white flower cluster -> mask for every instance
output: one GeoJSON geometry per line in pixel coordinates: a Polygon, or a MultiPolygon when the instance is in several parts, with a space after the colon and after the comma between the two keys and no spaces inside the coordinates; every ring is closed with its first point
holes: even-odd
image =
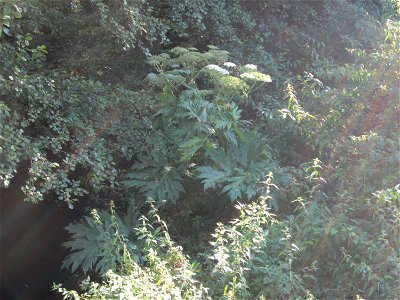
{"type": "Polygon", "coordinates": [[[242,78],[252,79],[253,80],[265,82],[272,82],[271,76],[269,75],[264,74],[257,72],[254,73],[254,74],[246,72],[240,75],[241,79],[242,78]]]}
{"type": "Polygon", "coordinates": [[[211,64],[209,65],[207,65],[206,68],[212,70],[216,71],[224,75],[228,75],[229,73],[229,71],[223,68],[218,66],[219,65],[211,64]]]}
{"type": "Polygon", "coordinates": [[[257,70],[257,66],[253,64],[246,64],[245,67],[249,69],[257,70]]]}
{"type": "Polygon", "coordinates": [[[256,79],[254,75],[250,73],[244,72],[246,73],[241,74],[240,77],[243,78],[252,79],[256,79]]]}
{"type": "Polygon", "coordinates": [[[264,82],[272,82],[271,76],[269,75],[263,74],[259,74],[261,75],[257,76],[257,80],[264,82]]]}
{"type": "Polygon", "coordinates": [[[225,62],[223,65],[227,67],[236,68],[237,67],[235,63],[229,62],[225,62]]]}
{"type": "Polygon", "coordinates": [[[147,75],[147,79],[150,81],[152,81],[156,79],[157,77],[158,76],[154,73],[150,73],[147,75]]]}

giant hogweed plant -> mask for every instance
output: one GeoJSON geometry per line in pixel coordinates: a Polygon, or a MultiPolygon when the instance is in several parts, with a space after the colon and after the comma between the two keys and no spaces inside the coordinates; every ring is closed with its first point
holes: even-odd
{"type": "MultiPolygon", "coordinates": [[[[149,57],[149,63],[158,72],[148,74],[147,81],[156,94],[156,107],[154,123],[157,128],[180,143],[170,154],[170,158],[158,158],[159,153],[152,150],[147,155],[153,156],[153,161],[171,161],[173,156],[180,153],[180,160],[172,164],[159,165],[143,161],[135,165],[124,181],[126,187],[138,187],[145,195],[153,197],[159,201],[166,199],[175,201],[184,190],[184,177],[189,175],[198,180],[203,180],[205,189],[219,185],[224,182],[222,192],[227,192],[229,197],[233,201],[245,195],[249,198],[253,197],[257,192],[254,186],[263,178],[261,169],[267,167],[269,155],[260,148],[260,144],[247,137],[251,123],[240,115],[245,103],[245,99],[256,90],[262,88],[264,84],[272,81],[270,76],[257,71],[257,66],[250,64],[239,66],[227,61],[229,53],[209,45],[209,50],[202,53],[194,48],[172,48],[171,52],[149,57]],[[222,171],[206,166],[192,170],[192,166],[206,164],[208,160],[225,169],[222,171]],[[256,175],[250,173],[257,169],[256,175]],[[253,147],[252,153],[248,150],[253,147]]],[[[251,136],[257,140],[256,134],[251,136]]]]}

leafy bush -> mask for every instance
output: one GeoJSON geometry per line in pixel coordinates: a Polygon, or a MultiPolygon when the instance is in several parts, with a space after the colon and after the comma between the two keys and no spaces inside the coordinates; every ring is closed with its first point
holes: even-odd
{"type": "MultiPolygon", "coordinates": [[[[76,291],[63,289],[60,285],[54,285],[53,289],[57,290],[64,295],[64,299],[84,299],[88,298],[103,299],[129,299],[133,297],[140,299],[153,299],[157,298],[168,299],[206,299],[207,291],[195,278],[195,265],[191,265],[188,259],[183,253],[181,247],[175,246],[168,233],[166,225],[159,217],[155,208],[150,202],[151,209],[149,213],[149,218],[142,216],[135,231],[137,238],[142,242],[143,248],[139,250],[127,247],[126,233],[120,225],[120,221],[114,217],[109,222],[106,218],[103,222],[101,217],[97,219],[97,226],[90,217],[85,220],[103,234],[99,236],[107,236],[106,241],[112,239],[112,244],[107,243],[107,246],[115,251],[124,249],[124,262],[120,259],[124,272],[115,274],[115,267],[104,274],[104,283],[91,282],[89,278],[81,282],[81,289],[85,292],[80,295],[76,291]],[[140,258],[144,263],[140,264],[133,259],[133,255],[138,255],[142,254],[140,258]],[[116,247],[116,243],[120,243],[124,248],[116,247]]],[[[67,243],[67,247],[82,247],[79,238],[83,233],[80,227],[74,240],[67,243]]],[[[100,260],[99,262],[104,268],[111,265],[100,260]]],[[[78,228],[70,225],[69,229],[74,231],[78,228]]],[[[66,259],[66,265],[74,260],[66,259]]],[[[114,251],[113,256],[117,260],[118,256],[114,251]]],[[[108,220],[110,215],[104,215],[108,220]]]]}

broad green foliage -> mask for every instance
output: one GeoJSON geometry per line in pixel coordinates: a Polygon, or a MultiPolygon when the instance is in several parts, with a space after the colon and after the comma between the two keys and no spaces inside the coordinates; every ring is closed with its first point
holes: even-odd
{"type": "MultiPolygon", "coordinates": [[[[150,73],[147,77],[150,86],[154,88],[157,95],[156,125],[166,136],[170,136],[175,141],[184,141],[179,147],[167,146],[168,151],[157,151],[158,144],[151,152],[146,154],[150,159],[146,158],[133,166],[133,172],[128,173],[124,182],[126,187],[139,187],[141,192],[160,201],[166,199],[175,201],[184,190],[182,183],[184,176],[190,172],[190,165],[206,163],[211,160],[223,170],[217,170],[207,166],[197,168],[192,176],[201,180],[205,185],[205,189],[224,183],[222,191],[227,193],[232,201],[245,196],[250,200],[258,191],[255,186],[263,181],[267,173],[269,154],[263,150],[256,134],[251,134],[247,128],[250,123],[242,119],[239,107],[254,90],[271,81],[270,76],[257,71],[255,65],[238,66],[228,61],[228,52],[219,50],[213,46],[209,46],[209,51],[201,53],[196,50],[179,47],[172,49],[169,54],[165,53],[149,57],[149,63],[157,69],[158,74],[150,73]],[[175,160],[177,152],[181,154],[180,161],[175,160]]],[[[269,171],[273,170],[272,163],[269,171]]]]}
{"type": "MultiPolygon", "coordinates": [[[[66,201],[71,208],[76,199],[92,190],[97,192],[113,186],[118,173],[113,155],[117,154],[129,160],[140,151],[140,145],[145,142],[146,137],[143,133],[146,127],[146,120],[141,117],[133,119],[126,116],[141,115],[140,109],[146,106],[134,104],[139,94],[117,87],[70,75],[63,71],[52,71],[42,72],[47,52],[45,46],[31,46],[32,36],[29,34],[22,34],[23,26],[17,30],[10,43],[2,42],[0,46],[1,57],[0,62],[2,69],[0,76],[1,96],[1,143],[0,154],[1,160],[0,185],[7,187],[17,170],[18,164],[29,160],[29,177],[22,188],[28,200],[34,202],[41,201],[46,194],[55,191],[59,200],[66,201]],[[79,179],[71,174],[78,171],[81,173],[79,179]],[[121,141],[118,146],[111,140],[121,141]],[[134,140],[125,137],[135,135],[134,140]]],[[[29,2],[22,12],[33,8],[33,3],[29,2]]],[[[14,5],[15,10],[19,7],[14,5]]]]}
{"type": "Polygon", "coordinates": [[[169,199],[173,201],[177,199],[180,193],[184,191],[182,183],[183,178],[175,168],[167,165],[161,169],[159,164],[155,164],[148,161],[143,161],[143,162],[135,164],[133,168],[134,172],[127,174],[127,178],[124,183],[126,187],[138,187],[142,193],[160,200],[169,199]]]}
{"type": "Polygon", "coordinates": [[[100,274],[104,274],[110,269],[118,270],[123,263],[123,259],[126,259],[127,251],[126,244],[128,240],[129,231],[111,206],[111,213],[93,210],[90,217],[85,217],[85,221],[77,224],[71,224],[65,228],[72,235],[73,241],[64,242],[64,246],[68,248],[73,252],[64,260],[63,267],[67,268],[71,266],[71,272],[75,272],[79,267],[85,273],[92,269],[96,270],[100,274]]]}
{"type": "Polygon", "coordinates": [[[141,193],[160,201],[167,199],[171,201],[176,201],[179,197],[180,193],[184,191],[183,182],[183,178],[187,173],[185,168],[185,164],[181,163],[176,155],[177,148],[173,138],[169,139],[160,132],[154,132],[153,140],[148,145],[148,151],[140,157],[140,162],[136,162],[132,168],[132,172],[128,172],[124,177],[122,183],[125,187],[130,188],[134,187],[138,188],[141,193]]]}
{"type": "Polygon", "coordinates": [[[30,203],[52,198],[74,210],[78,201],[87,200],[89,214],[66,227],[71,236],[63,245],[71,251],[63,266],[75,273],[95,275],[83,281],[75,291],[53,286],[67,299],[400,299],[399,145],[400,7],[396,0],[264,1],[212,0],[208,1],[170,0],[73,0],[69,1],[5,0],[0,2],[0,187],[22,189],[30,203]]]}
{"type": "MultiPolygon", "coordinates": [[[[191,265],[188,259],[183,253],[181,247],[175,246],[169,235],[166,225],[160,218],[150,201],[151,209],[148,217],[142,216],[135,232],[138,240],[143,242],[140,250],[142,263],[135,262],[132,257],[138,255],[139,251],[128,248],[128,241],[126,235],[118,219],[108,217],[106,223],[98,223],[101,219],[93,220],[87,219],[93,227],[100,228],[102,233],[105,228],[106,237],[120,244],[124,248],[108,247],[114,251],[123,249],[127,251],[123,256],[125,261],[120,260],[124,269],[123,273],[115,273],[116,268],[107,272],[104,277],[105,281],[101,284],[91,282],[89,278],[81,283],[81,288],[85,293],[80,295],[75,291],[69,291],[56,284],[53,288],[63,294],[65,299],[86,299],[90,298],[101,299],[207,299],[207,291],[195,278],[195,265],[191,265]]],[[[70,241],[69,246],[80,247],[79,240],[70,241]]],[[[99,264],[105,265],[100,259],[99,264]]]]}
{"type": "Polygon", "coordinates": [[[222,191],[227,193],[231,201],[239,199],[245,195],[249,200],[263,189],[263,181],[266,177],[268,173],[276,168],[270,160],[269,154],[260,142],[256,135],[250,135],[244,140],[239,141],[238,145],[232,144],[226,152],[222,149],[211,149],[207,150],[206,155],[209,159],[208,166],[201,166],[196,169],[199,173],[198,177],[201,179],[205,189],[212,188],[222,185],[223,187],[222,191]]]}
{"type": "Polygon", "coordinates": [[[23,188],[28,200],[35,202],[40,201],[47,192],[55,190],[60,200],[68,202],[72,206],[73,200],[92,189],[98,191],[106,187],[113,186],[118,172],[112,156],[115,152],[128,159],[140,151],[140,144],[145,142],[146,136],[141,132],[144,122],[123,118],[129,114],[141,115],[133,100],[137,97],[135,93],[104,85],[97,82],[85,81],[75,77],[67,77],[55,74],[49,78],[39,75],[35,77],[18,75],[3,81],[6,88],[5,101],[2,112],[5,128],[2,134],[12,135],[8,138],[18,139],[13,144],[5,145],[5,153],[17,152],[13,156],[9,156],[3,163],[7,163],[2,170],[9,170],[3,176],[3,184],[7,186],[15,169],[16,163],[27,159],[31,160],[29,169],[30,177],[23,188]],[[85,170],[85,178],[73,179],[68,175],[78,169],[85,170]],[[104,138],[113,136],[124,142],[116,146],[111,140],[104,138]],[[126,135],[131,136],[135,132],[135,140],[125,140],[126,135]],[[118,130],[118,128],[130,126],[130,129],[118,130]],[[19,145],[24,145],[22,151],[17,151],[19,145]]]}

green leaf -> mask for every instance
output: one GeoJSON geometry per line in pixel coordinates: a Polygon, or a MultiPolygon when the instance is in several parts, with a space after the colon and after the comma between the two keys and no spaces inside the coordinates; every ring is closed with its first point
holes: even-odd
{"type": "Polygon", "coordinates": [[[181,153],[181,160],[184,161],[189,161],[203,145],[208,137],[195,137],[191,139],[182,144],[179,148],[181,153]]]}
{"type": "Polygon", "coordinates": [[[237,199],[242,197],[242,193],[243,189],[244,191],[246,190],[246,186],[244,184],[244,177],[242,176],[239,176],[235,177],[231,177],[226,180],[231,183],[225,186],[222,191],[227,193],[231,201],[237,200],[237,199]]]}
{"type": "Polygon", "coordinates": [[[203,185],[204,183],[204,189],[206,190],[210,188],[214,188],[226,175],[226,173],[225,172],[216,170],[210,167],[205,166],[203,167],[199,167],[196,169],[199,173],[198,178],[203,180],[202,181],[203,185]]]}
{"type": "Polygon", "coordinates": [[[3,26],[10,27],[10,17],[8,16],[3,16],[3,21],[2,19],[3,26]]]}
{"type": "Polygon", "coordinates": [[[257,194],[257,184],[264,181],[267,170],[272,166],[268,163],[265,149],[257,137],[251,133],[247,133],[237,144],[231,143],[226,152],[223,148],[209,149],[205,152],[211,161],[210,165],[197,167],[198,177],[204,185],[204,189],[214,188],[217,184],[223,186],[222,191],[228,194],[231,201],[233,201],[243,197],[244,193],[249,200],[257,194]]]}
{"type": "Polygon", "coordinates": [[[127,174],[125,180],[121,182],[127,187],[137,187],[141,193],[158,200],[169,200],[173,201],[177,200],[181,192],[185,192],[182,183],[183,179],[182,178],[175,168],[168,166],[162,169],[154,168],[144,163],[138,163],[136,170],[127,174]]]}
{"type": "Polygon", "coordinates": [[[86,217],[79,223],[67,225],[66,229],[72,236],[72,240],[63,243],[64,247],[69,248],[72,253],[63,261],[62,268],[71,268],[71,272],[75,272],[79,268],[85,273],[95,268],[100,274],[104,274],[110,269],[114,269],[118,261],[122,259],[120,251],[124,248],[122,241],[128,239],[129,230],[115,212],[110,213],[103,211],[98,211],[98,219],[94,220],[94,216],[86,217]]]}
{"type": "Polygon", "coordinates": [[[3,27],[3,31],[6,35],[11,36],[10,30],[6,27],[3,27]]]}

